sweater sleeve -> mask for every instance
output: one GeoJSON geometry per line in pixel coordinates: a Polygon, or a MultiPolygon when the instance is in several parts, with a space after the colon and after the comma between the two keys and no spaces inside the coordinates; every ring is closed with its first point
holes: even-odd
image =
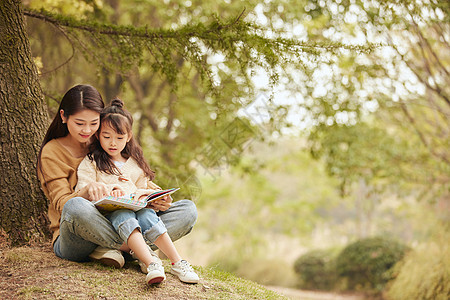
{"type": "Polygon", "coordinates": [[[47,156],[43,156],[41,160],[42,172],[41,183],[45,185],[48,192],[47,198],[48,197],[51,205],[58,211],[61,213],[66,202],[70,199],[78,196],[78,192],[75,192],[73,187],[70,183],[68,178],[76,171],[66,163],[59,160],[57,156],[47,156]]]}
{"type": "Polygon", "coordinates": [[[142,195],[148,195],[158,190],[161,190],[161,188],[155,184],[146,176],[145,175],[143,171],[141,171],[141,173],[137,180],[135,184],[138,189],[135,193],[138,200],[142,195]]]}
{"type": "Polygon", "coordinates": [[[90,160],[87,156],[82,160],[82,161],[78,167],[77,172],[78,181],[75,190],[78,191],[85,187],[86,186],[91,182],[96,182],[96,169],[95,162],[90,160]]]}

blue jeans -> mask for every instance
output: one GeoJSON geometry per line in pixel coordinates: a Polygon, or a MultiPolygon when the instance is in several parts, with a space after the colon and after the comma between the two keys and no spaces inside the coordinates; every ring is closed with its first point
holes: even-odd
{"type": "Polygon", "coordinates": [[[122,240],[127,241],[129,236],[136,228],[139,229],[147,243],[152,244],[159,236],[167,231],[165,225],[153,209],[144,208],[136,212],[131,210],[125,209],[117,210],[107,214],[105,216],[111,223],[117,233],[118,233],[122,240]]]}
{"type": "MultiPolygon", "coordinates": [[[[98,246],[114,249],[119,249],[126,240],[121,237],[109,220],[97,210],[95,206],[89,201],[80,197],[76,197],[71,199],[64,205],[60,222],[60,235],[55,242],[53,248],[56,255],[61,258],[73,261],[87,261],[89,255],[98,246]]],[[[186,235],[192,230],[197,218],[197,210],[195,204],[189,200],[181,200],[173,203],[167,211],[156,213],[164,224],[170,237],[174,241],[186,235]]],[[[142,219],[147,222],[151,223],[151,220],[142,219]]],[[[146,239],[151,243],[151,237],[146,239]]],[[[156,246],[150,245],[155,250],[156,246]]],[[[143,223],[140,227],[145,228],[143,223]]]]}

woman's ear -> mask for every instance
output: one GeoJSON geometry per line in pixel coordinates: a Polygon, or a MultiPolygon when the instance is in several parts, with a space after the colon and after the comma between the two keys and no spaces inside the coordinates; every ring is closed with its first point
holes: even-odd
{"type": "Polygon", "coordinates": [[[64,115],[64,111],[62,108],[60,111],[60,114],[62,121],[63,124],[67,122],[67,119],[64,115]]]}

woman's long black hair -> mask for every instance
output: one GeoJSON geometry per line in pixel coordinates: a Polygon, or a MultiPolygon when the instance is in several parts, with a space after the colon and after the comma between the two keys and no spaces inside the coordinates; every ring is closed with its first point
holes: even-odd
{"type": "Polygon", "coordinates": [[[41,166],[41,161],[42,149],[49,141],[53,139],[67,136],[69,133],[67,125],[62,122],[60,111],[63,110],[66,118],[83,110],[90,110],[101,113],[104,107],[104,103],[101,95],[92,85],[76,85],[67,91],[63,97],[57,112],[45,135],[43,142],[42,142],[38,156],[38,171],[42,173],[41,166]]]}

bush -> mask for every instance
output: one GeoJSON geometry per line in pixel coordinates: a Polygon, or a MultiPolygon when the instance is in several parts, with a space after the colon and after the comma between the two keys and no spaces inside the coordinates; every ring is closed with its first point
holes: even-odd
{"type": "Polygon", "coordinates": [[[294,264],[294,270],[300,278],[300,283],[298,287],[308,289],[331,290],[335,283],[336,278],[333,261],[333,253],[329,250],[313,250],[315,251],[310,251],[299,257],[294,264]]]}
{"type": "Polygon", "coordinates": [[[397,275],[394,281],[388,284],[386,295],[388,299],[397,300],[422,299],[425,300],[445,300],[450,299],[450,246],[448,242],[450,238],[450,230],[440,229],[437,236],[406,255],[402,262],[395,266],[394,271],[397,275]]]}
{"type": "Polygon", "coordinates": [[[338,256],[336,260],[336,269],[337,275],[346,279],[346,288],[352,290],[361,290],[371,292],[379,293],[383,290],[385,285],[392,277],[392,267],[403,258],[407,247],[399,242],[389,238],[381,237],[374,237],[359,240],[348,245],[338,256]]]}

